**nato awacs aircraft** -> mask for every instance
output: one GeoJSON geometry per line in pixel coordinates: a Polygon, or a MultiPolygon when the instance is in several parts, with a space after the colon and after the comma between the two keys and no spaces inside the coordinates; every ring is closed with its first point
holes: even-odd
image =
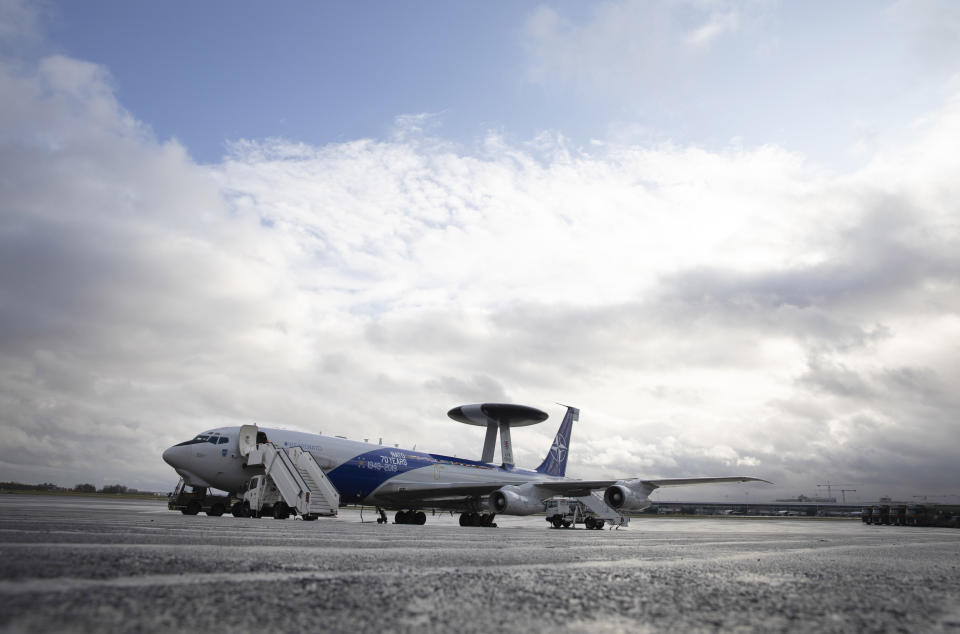
{"type": "Polygon", "coordinates": [[[555,496],[582,497],[601,490],[606,504],[619,512],[636,512],[649,507],[651,491],[664,486],[766,481],[745,476],[672,479],[632,479],[578,480],[565,477],[573,422],[579,419],[579,410],[569,406],[549,451],[537,469],[523,469],[514,465],[510,428],[540,423],[549,416],[543,411],[522,405],[489,403],[459,406],[447,412],[457,422],[486,427],[486,436],[480,461],[384,446],[337,437],[277,429],[258,428],[252,425],[212,429],[166,450],[162,458],[181,475],[185,483],[194,487],[214,487],[241,498],[249,481],[266,467],[249,464],[258,447],[274,448],[277,453],[309,453],[326,479],[335,487],[339,506],[359,505],[376,507],[385,523],[385,510],[397,511],[396,523],[424,524],[426,517],[424,509],[459,512],[461,526],[492,525],[495,514],[528,515],[544,511],[546,500],[555,496]],[[498,432],[500,437],[502,465],[492,463],[498,432]]]}

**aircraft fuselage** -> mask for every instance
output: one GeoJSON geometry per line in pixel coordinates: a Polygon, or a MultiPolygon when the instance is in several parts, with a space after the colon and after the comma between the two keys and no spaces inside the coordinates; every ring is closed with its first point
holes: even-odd
{"type": "MultiPolygon", "coordinates": [[[[536,479],[543,479],[543,475],[531,470],[496,465],[472,460],[362,442],[342,438],[276,429],[260,428],[269,441],[282,448],[298,446],[311,453],[341,496],[341,504],[377,505],[391,508],[390,504],[378,498],[378,494],[435,487],[445,482],[469,483],[504,482],[521,484],[536,479]]],[[[242,492],[249,478],[259,472],[253,467],[245,467],[246,458],[240,454],[238,440],[240,427],[224,427],[203,432],[192,440],[170,447],[162,456],[190,485],[211,487],[237,494],[242,492]]]]}

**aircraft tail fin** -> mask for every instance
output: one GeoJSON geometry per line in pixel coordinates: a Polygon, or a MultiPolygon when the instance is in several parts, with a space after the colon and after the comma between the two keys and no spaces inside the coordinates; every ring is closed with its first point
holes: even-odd
{"type": "Polygon", "coordinates": [[[550,450],[536,471],[545,475],[563,477],[565,473],[570,444],[572,425],[579,417],[579,409],[567,405],[567,410],[550,450]]]}

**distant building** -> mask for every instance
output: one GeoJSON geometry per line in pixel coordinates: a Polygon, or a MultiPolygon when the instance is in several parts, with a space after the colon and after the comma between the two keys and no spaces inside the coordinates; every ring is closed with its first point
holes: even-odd
{"type": "Polygon", "coordinates": [[[776,499],[775,502],[798,503],[813,503],[834,504],[837,502],[835,497],[808,497],[802,494],[796,498],[784,499],[776,499]]]}

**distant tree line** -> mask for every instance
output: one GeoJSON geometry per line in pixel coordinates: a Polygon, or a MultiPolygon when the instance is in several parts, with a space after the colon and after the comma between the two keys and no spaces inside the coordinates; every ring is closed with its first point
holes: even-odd
{"type": "MultiPolygon", "coordinates": [[[[65,488],[51,483],[31,484],[27,484],[16,482],[0,482],[0,490],[17,491],[68,491],[88,493],[99,492],[95,485],[88,483],[77,484],[71,489],[65,488]]],[[[108,494],[139,493],[137,489],[129,488],[120,484],[104,485],[99,491],[101,493],[108,494]]]]}
{"type": "Polygon", "coordinates": [[[47,491],[54,491],[61,490],[61,487],[51,483],[31,484],[26,484],[15,482],[0,482],[0,489],[11,490],[47,491]]]}

